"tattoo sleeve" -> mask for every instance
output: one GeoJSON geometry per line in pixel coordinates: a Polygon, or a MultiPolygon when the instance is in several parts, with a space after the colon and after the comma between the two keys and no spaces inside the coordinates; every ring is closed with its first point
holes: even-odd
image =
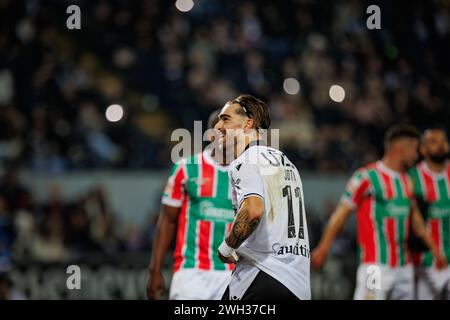
{"type": "Polygon", "coordinates": [[[233,248],[236,249],[248,238],[257,227],[260,221],[260,218],[255,218],[251,219],[249,215],[248,208],[242,207],[240,211],[236,215],[234,223],[233,223],[231,231],[225,240],[228,245],[233,248]]]}

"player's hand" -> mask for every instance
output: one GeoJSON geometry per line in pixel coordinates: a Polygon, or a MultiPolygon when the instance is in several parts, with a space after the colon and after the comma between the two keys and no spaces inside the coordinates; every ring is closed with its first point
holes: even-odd
{"type": "Polygon", "coordinates": [[[159,272],[151,272],[150,275],[147,285],[147,297],[149,300],[153,300],[161,298],[164,293],[164,279],[162,274],[159,270],[159,272]]]}
{"type": "Polygon", "coordinates": [[[437,252],[433,253],[433,254],[436,261],[436,266],[438,270],[441,270],[447,267],[448,263],[445,257],[439,252],[437,252]]]}
{"type": "Polygon", "coordinates": [[[239,259],[237,255],[231,255],[230,257],[226,257],[222,255],[218,250],[217,252],[218,256],[221,261],[228,264],[236,263],[239,259]]]}
{"type": "Polygon", "coordinates": [[[318,269],[322,267],[325,263],[327,258],[328,252],[327,250],[319,245],[312,251],[311,256],[311,262],[312,266],[314,269],[318,269]]]}

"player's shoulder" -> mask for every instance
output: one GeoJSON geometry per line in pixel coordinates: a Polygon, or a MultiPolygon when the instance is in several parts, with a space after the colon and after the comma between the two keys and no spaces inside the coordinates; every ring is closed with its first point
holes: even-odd
{"type": "Polygon", "coordinates": [[[268,153],[266,145],[253,145],[248,148],[239,156],[230,163],[229,168],[229,172],[236,173],[240,172],[242,167],[253,166],[260,166],[262,162],[264,155],[265,155],[267,159],[267,153],[268,153]]]}
{"type": "Polygon", "coordinates": [[[174,173],[176,171],[183,170],[183,172],[186,168],[186,164],[188,163],[188,158],[190,157],[183,157],[176,160],[174,161],[172,165],[172,173],[174,173]]]}
{"type": "Polygon", "coordinates": [[[369,172],[376,169],[375,166],[376,163],[368,163],[356,169],[353,173],[349,180],[348,179],[346,190],[351,194],[355,193],[356,192],[362,188],[366,188],[370,191],[372,189],[372,185],[371,180],[369,176],[369,172]]]}
{"type": "Polygon", "coordinates": [[[368,178],[370,172],[378,170],[377,169],[377,162],[370,162],[360,167],[355,170],[353,175],[356,176],[360,176],[364,178],[368,178]]]}
{"type": "Polygon", "coordinates": [[[249,147],[247,147],[245,151],[241,153],[241,155],[236,158],[232,163],[256,163],[262,153],[266,153],[267,151],[267,147],[262,145],[252,145],[249,147]]]}
{"type": "Polygon", "coordinates": [[[260,144],[262,145],[254,145],[247,149],[246,152],[251,155],[256,156],[256,155],[260,155],[263,153],[268,153],[275,150],[275,149],[265,144],[260,144]]]}
{"type": "Polygon", "coordinates": [[[283,152],[282,151],[271,146],[269,146],[264,144],[262,145],[255,145],[250,148],[246,150],[248,160],[249,159],[260,159],[261,157],[266,158],[268,157],[266,156],[277,155],[283,155],[285,156],[283,152]]]}
{"type": "Polygon", "coordinates": [[[202,153],[196,153],[181,159],[184,165],[189,166],[197,166],[202,163],[203,159],[202,153]]]}
{"type": "Polygon", "coordinates": [[[190,170],[193,167],[200,165],[202,160],[201,153],[196,153],[198,154],[194,154],[184,157],[182,157],[176,161],[175,162],[173,166],[174,169],[184,171],[186,175],[190,170]]]}

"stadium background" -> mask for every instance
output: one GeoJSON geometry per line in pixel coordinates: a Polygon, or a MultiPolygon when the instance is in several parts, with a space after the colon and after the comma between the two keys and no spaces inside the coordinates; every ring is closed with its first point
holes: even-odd
{"type": "MultiPolygon", "coordinates": [[[[176,128],[192,129],[194,120],[206,120],[210,112],[241,92],[252,93],[270,103],[274,128],[280,128],[280,147],[297,165],[304,179],[311,247],[315,245],[328,216],[332,211],[351,172],[359,166],[374,160],[382,154],[382,134],[391,123],[409,120],[421,129],[438,122],[448,127],[450,120],[449,92],[450,82],[450,1],[239,1],[197,0],[190,12],[180,12],[173,1],[119,1],[0,0],[0,271],[9,273],[18,297],[41,299],[80,298],[84,299],[145,298],[146,272],[162,189],[170,167],[171,133],[176,128]],[[66,267],[71,264],[79,264],[82,271],[82,291],[66,289],[66,267]],[[367,30],[366,7],[375,3],[381,7],[381,30],[367,30]],[[81,8],[81,30],[68,30],[66,7],[73,3],[81,8]],[[109,122],[104,113],[111,103],[123,106],[124,116],[119,122],[109,122]],[[339,84],[346,92],[342,102],[329,88],[339,84]]],[[[312,274],[312,297],[319,299],[352,298],[355,274],[355,228],[352,220],[333,247],[332,255],[324,270],[312,274]]],[[[171,262],[168,258],[166,272],[169,281],[171,262]]]]}

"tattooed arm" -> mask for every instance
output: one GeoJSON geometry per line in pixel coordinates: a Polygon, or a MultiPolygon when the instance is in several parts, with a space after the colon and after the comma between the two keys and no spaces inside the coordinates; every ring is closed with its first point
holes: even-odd
{"type": "Polygon", "coordinates": [[[258,196],[251,196],[244,199],[234,221],[230,232],[222,244],[219,248],[218,253],[219,258],[225,263],[235,263],[234,250],[238,248],[254,231],[257,227],[264,211],[264,201],[258,196]]]}

